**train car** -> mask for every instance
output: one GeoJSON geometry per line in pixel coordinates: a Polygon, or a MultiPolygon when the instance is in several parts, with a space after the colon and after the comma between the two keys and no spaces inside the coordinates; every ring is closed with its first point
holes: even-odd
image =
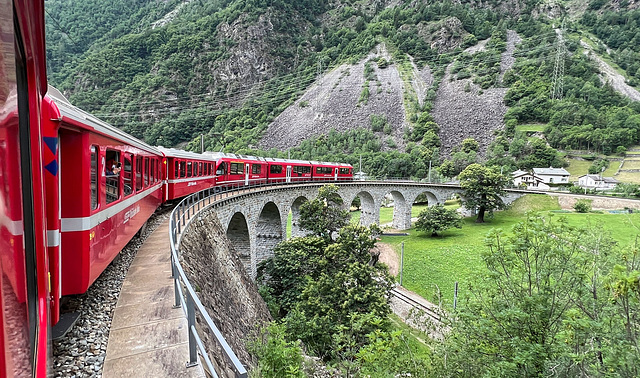
{"type": "Polygon", "coordinates": [[[199,191],[214,187],[216,184],[216,177],[215,172],[217,160],[209,155],[199,154],[170,148],[158,147],[165,157],[163,164],[163,201],[165,202],[174,200],[199,191]]]}
{"type": "Polygon", "coordinates": [[[265,158],[269,166],[268,175],[268,183],[274,183],[285,182],[290,183],[310,181],[312,180],[312,164],[308,161],[287,159],[265,158]]]}
{"type": "Polygon", "coordinates": [[[46,251],[45,200],[43,176],[43,136],[40,126],[40,103],[47,89],[44,40],[44,4],[40,2],[0,0],[0,302],[2,306],[0,313],[0,377],[29,376],[45,377],[48,372],[50,323],[49,318],[48,261],[46,251]]]}
{"type": "Polygon", "coordinates": [[[335,163],[323,162],[312,162],[312,169],[313,181],[348,181],[353,179],[353,167],[348,164],[335,163]]]}
{"type": "Polygon", "coordinates": [[[204,154],[216,160],[216,187],[221,188],[243,186],[249,186],[263,184],[267,183],[268,169],[268,165],[264,158],[224,153],[206,153],[204,154]]]}
{"type": "Polygon", "coordinates": [[[56,88],[50,87],[42,105],[42,127],[47,133],[56,137],[58,169],[55,180],[48,180],[46,189],[48,193],[59,193],[58,202],[51,203],[48,224],[60,224],[59,230],[49,228],[48,233],[57,238],[57,253],[50,252],[55,261],[52,265],[51,276],[54,303],[62,295],[84,293],[120,251],[133,237],[162,202],[161,163],[164,157],[161,151],[140,141],[114,127],[75,107],[56,88]]]}

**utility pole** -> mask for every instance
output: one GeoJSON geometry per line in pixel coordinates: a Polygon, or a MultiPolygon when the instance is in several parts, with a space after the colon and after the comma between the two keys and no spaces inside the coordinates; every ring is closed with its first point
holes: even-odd
{"type": "Polygon", "coordinates": [[[431,172],[432,166],[432,162],[430,159],[429,165],[428,178],[428,182],[431,183],[431,172]]]}
{"type": "Polygon", "coordinates": [[[204,136],[205,135],[201,134],[201,153],[204,153],[204,136]]]}
{"type": "Polygon", "coordinates": [[[552,85],[551,99],[556,99],[561,100],[563,96],[563,88],[564,78],[565,64],[566,48],[564,40],[565,24],[565,19],[563,19],[560,30],[556,30],[557,36],[558,36],[557,47],[552,85]]]}
{"type": "Polygon", "coordinates": [[[400,278],[399,283],[400,281],[400,286],[402,286],[403,280],[403,269],[404,251],[404,242],[402,242],[401,247],[401,253],[400,272],[400,278]]]}

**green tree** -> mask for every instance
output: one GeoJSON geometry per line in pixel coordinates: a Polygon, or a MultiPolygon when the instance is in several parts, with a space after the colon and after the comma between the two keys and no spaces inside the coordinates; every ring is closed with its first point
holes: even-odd
{"type": "Polygon", "coordinates": [[[300,217],[298,223],[300,227],[311,232],[311,234],[329,240],[339,229],[348,224],[350,215],[348,210],[342,208],[343,201],[338,192],[338,186],[331,184],[320,188],[318,196],[313,200],[303,203],[300,207],[300,217]]]}
{"type": "Polygon", "coordinates": [[[428,207],[420,212],[415,227],[417,230],[431,232],[431,236],[438,236],[438,232],[444,231],[453,227],[462,228],[461,224],[462,220],[461,218],[454,209],[448,209],[443,206],[445,205],[437,204],[437,205],[428,207]]]}
{"type": "Polygon", "coordinates": [[[586,200],[578,200],[573,206],[576,211],[577,212],[582,213],[586,213],[590,211],[591,209],[591,205],[590,201],[586,200]]]}
{"type": "Polygon", "coordinates": [[[504,209],[506,206],[501,197],[505,193],[504,189],[510,181],[508,177],[500,173],[497,167],[485,167],[479,164],[471,164],[464,169],[459,175],[461,188],[464,190],[463,197],[463,203],[466,208],[471,209],[477,209],[478,215],[476,222],[483,223],[486,211],[492,212],[493,210],[504,209]]]}
{"type": "Polygon", "coordinates": [[[467,138],[462,141],[462,142],[460,146],[460,150],[463,152],[468,153],[472,151],[477,152],[479,147],[479,145],[477,141],[473,138],[467,138]]]}

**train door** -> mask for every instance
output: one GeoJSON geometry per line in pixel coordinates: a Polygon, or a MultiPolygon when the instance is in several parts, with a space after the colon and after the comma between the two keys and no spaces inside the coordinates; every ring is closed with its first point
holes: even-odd
{"type": "Polygon", "coordinates": [[[245,186],[247,186],[249,185],[250,169],[250,163],[245,163],[245,186]]]}
{"type": "Polygon", "coordinates": [[[286,182],[289,183],[291,182],[292,170],[292,166],[288,165],[287,167],[286,165],[286,182]]]}
{"type": "Polygon", "coordinates": [[[338,180],[338,176],[339,168],[334,168],[334,180],[336,181],[338,180]]]}

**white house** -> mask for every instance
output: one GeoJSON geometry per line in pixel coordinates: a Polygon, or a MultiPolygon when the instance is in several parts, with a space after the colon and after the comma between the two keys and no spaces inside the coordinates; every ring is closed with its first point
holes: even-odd
{"type": "Polygon", "coordinates": [[[585,188],[595,189],[602,190],[610,190],[615,188],[619,181],[611,177],[601,177],[600,175],[592,174],[588,174],[579,177],[578,182],[578,186],[585,188]]]}
{"type": "Polygon", "coordinates": [[[543,180],[535,175],[526,171],[518,170],[512,173],[514,186],[519,187],[525,186],[529,189],[540,190],[547,190],[550,188],[549,185],[545,184],[543,180]]]}
{"type": "Polygon", "coordinates": [[[569,184],[569,179],[570,173],[563,168],[556,168],[551,167],[547,168],[533,168],[534,175],[542,179],[545,184],[569,184]]]}

